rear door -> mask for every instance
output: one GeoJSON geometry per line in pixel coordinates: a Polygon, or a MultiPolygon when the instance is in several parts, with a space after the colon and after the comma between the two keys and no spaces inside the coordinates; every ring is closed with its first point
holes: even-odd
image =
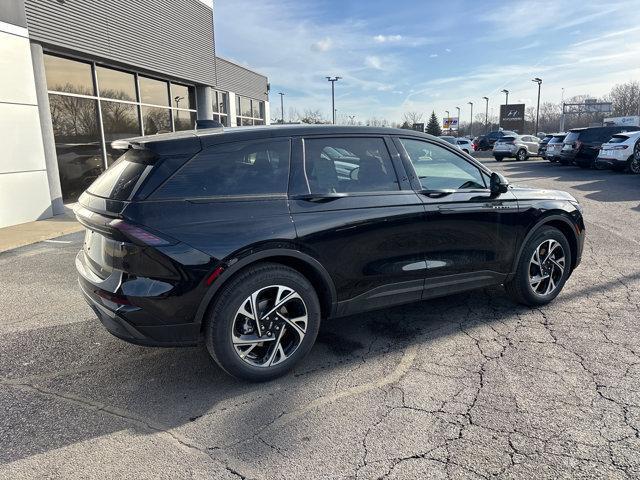
{"type": "Polygon", "coordinates": [[[291,215],[296,229],[300,248],[318,259],[327,269],[334,280],[338,297],[338,313],[343,314],[375,307],[420,299],[423,287],[425,266],[424,257],[424,208],[420,199],[411,187],[393,144],[382,136],[309,136],[299,139],[292,158],[292,172],[289,193],[291,215]]]}
{"type": "Polygon", "coordinates": [[[405,162],[414,173],[419,182],[420,196],[426,208],[426,269],[425,296],[442,293],[443,288],[447,291],[462,290],[470,287],[500,283],[509,272],[513,261],[517,236],[516,219],[518,208],[515,196],[509,192],[493,196],[489,189],[489,175],[473,163],[451,149],[425,140],[413,138],[398,138],[397,143],[405,162]]]}

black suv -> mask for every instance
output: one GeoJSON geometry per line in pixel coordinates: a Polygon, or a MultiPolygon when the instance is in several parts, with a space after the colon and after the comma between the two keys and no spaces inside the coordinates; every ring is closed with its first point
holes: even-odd
{"type": "Polygon", "coordinates": [[[640,130],[640,127],[630,126],[608,126],[604,127],[591,127],[571,129],[568,133],[563,142],[563,146],[560,153],[559,162],[564,165],[569,165],[573,163],[582,168],[593,168],[598,155],[601,145],[606,142],[615,134],[627,131],[635,131],[640,130]]]}
{"type": "Polygon", "coordinates": [[[265,380],[285,373],[311,349],[322,318],[341,316],[503,283],[514,300],[529,305],[543,305],[556,297],[582,256],[584,226],[579,203],[566,192],[510,187],[505,179],[442,140],[417,132],[384,128],[321,126],[275,126],[181,132],[120,141],[129,150],[82,194],[75,215],[86,228],[85,245],[76,258],[80,286],[87,300],[107,330],[126,341],[147,345],[195,345],[202,339],[213,357],[226,372],[249,380],[265,380]]]}
{"type": "Polygon", "coordinates": [[[478,137],[475,141],[475,149],[481,151],[488,150],[492,149],[496,141],[504,136],[518,136],[515,132],[503,130],[497,131],[492,131],[482,136],[478,137]]]}

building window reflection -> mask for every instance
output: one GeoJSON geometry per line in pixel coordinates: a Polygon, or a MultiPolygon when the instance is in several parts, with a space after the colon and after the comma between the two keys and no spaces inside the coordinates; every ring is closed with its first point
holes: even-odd
{"type": "Polygon", "coordinates": [[[240,126],[261,125],[265,125],[265,110],[264,103],[265,102],[238,95],[236,97],[236,124],[240,126]]]}
{"type": "Polygon", "coordinates": [[[133,137],[140,135],[140,125],[138,109],[137,105],[128,103],[101,100],[101,107],[105,140],[107,159],[107,166],[110,166],[123,152],[112,149],[110,143],[116,140],[133,137]]]}

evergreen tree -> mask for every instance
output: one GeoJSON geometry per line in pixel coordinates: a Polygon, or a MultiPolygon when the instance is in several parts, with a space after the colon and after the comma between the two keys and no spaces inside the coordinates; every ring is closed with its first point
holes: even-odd
{"type": "Polygon", "coordinates": [[[434,110],[433,112],[432,110],[432,114],[426,128],[426,133],[436,136],[438,136],[442,135],[442,130],[439,123],[439,119],[437,117],[434,110]]]}

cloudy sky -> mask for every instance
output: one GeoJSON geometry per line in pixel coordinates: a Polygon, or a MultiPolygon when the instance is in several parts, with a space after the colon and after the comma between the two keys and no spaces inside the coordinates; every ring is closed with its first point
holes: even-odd
{"type": "Polygon", "coordinates": [[[461,105],[463,120],[469,115],[467,102],[472,101],[476,112],[484,108],[483,96],[490,96],[490,110],[504,101],[503,88],[510,90],[510,101],[534,104],[537,91],[531,77],[543,77],[542,101],[560,101],[563,87],[566,97],[586,93],[596,96],[607,93],[614,84],[633,79],[640,80],[640,0],[562,0],[542,1],[528,0],[492,1],[460,0],[435,1],[259,0],[215,0],[216,53],[268,75],[271,85],[272,117],[279,116],[279,91],[285,92],[285,116],[290,106],[302,111],[308,108],[320,109],[327,118],[330,114],[330,85],[324,77],[331,74],[343,77],[336,85],[336,107],[339,115],[355,115],[361,122],[374,115],[398,122],[406,110],[434,111],[441,116],[461,105]]]}

